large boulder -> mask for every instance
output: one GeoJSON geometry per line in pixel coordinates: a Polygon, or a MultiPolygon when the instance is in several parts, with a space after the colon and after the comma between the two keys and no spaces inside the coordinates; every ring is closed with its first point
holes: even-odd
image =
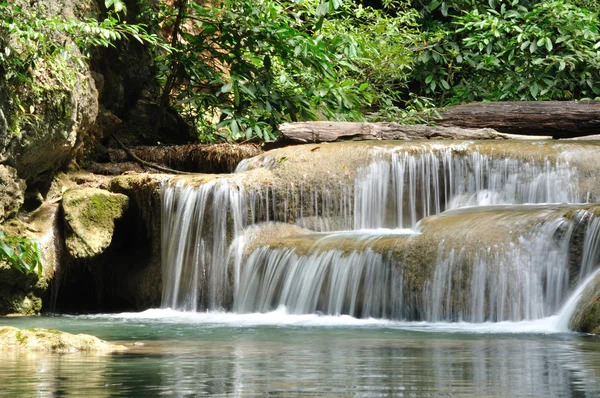
{"type": "Polygon", "coordinates": [[[76,335],[52,329],[29,329],[25,330],[7,326],[0,326],[0,351],[10,351],[14,350],[23,351],[38,351],[58,353],[89,352],[97,352],[104,353],[127,350],[127,348],[121,345],[111,344],[91,335],[81,334],[76,335]]]}
{"type": "Polygon", "coordinates": [[[115,226],[115,221],[121,218],[129,203],[128,196],[113,193],[100,189],[94,188],[71,189],[64,193],[62,203],[64,214],[66,230],[66,246],[69,253],[76,258],[91,258],[100,254],[111,244],[115,226]]]}

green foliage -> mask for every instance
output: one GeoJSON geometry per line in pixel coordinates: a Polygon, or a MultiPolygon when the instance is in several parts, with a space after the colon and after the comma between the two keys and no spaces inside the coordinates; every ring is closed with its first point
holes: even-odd
{"type": "Polygon", "coordinates": [[[600,87],[596,86],[600,78],[600,35],[597,15],[561,0],[539,2],[529,9],[516,2],[496,2],[495,7],[482,11],[475,9],[454,18],[450,24],[436,30],[425,33],[426,43],[418,57],[413,77],[424,94],[437,98],[440,106],[464,102],[487,100],[556,100],[592,98],[600,94],[600,87]]]}
{"type": "Polygon", "coordinates": [[[127,12],[127,8],[125,2],[122,0],[105,0],[105,7],[108,9],[114,8],[115,12],[123,12],[125,15],[127,12]]]}
{"type": "Polygon", "coordinates": [[[600,1],[598,0],[570,0],[570,4],[571,3],[579,7],[584,8],[588,10],[596,13],[600,12],[600,1]]]}
{"type": "Polygon", "coordinates": [[[48,18],[43,8],[25,10],[0,0],[0,86],[12,87],[10,100],[13,113],[20,113],[23,123],[33,123],[45,101],[39,94],[50,89],[68,93],[77,82],[92,48],[112,46],[119,40],[131,38],[147,43],[156,49],[157,78],[163,89],[159,102],[162,109],[171,105],[194,127],[201,141],[273,140],[279,123],[300,120],[392,120],[402,122],[430,122],[436,115],[434,108],[470,101],[525,100],[559,100],[593,98],[600,95],[600,33],[597,12],[598,0],[418,0],[385,0],[382,11],[362,6],[351,0],[221,0],[207,3],[191,0],[162,2],[158,12],[146,0],[139,0],[145,19],[161,29],[166,39],[149,34],[144,25],[131,25],[121,21],[127,10],[124,0],[103,0],[109,14],[105,20],[48,18]]]}
{"type": "Polygon", "coordinates": [[[25,275],[36,273],[39,278],[42,274],[42,262],[38,245],[35,241],[19,237],[6,235],[4,231],[0,230],[0,261],[5,261],[13,268],[25,275]]]}
{"type": "Polygon", "coordinates": [[[354,117],[353,112],[368,103],[367,87],[340,73],[339,64],[351,67],[358,54],[352,45],[339,39],[321,35],[312,31],[323,25],[323,15],[341,5],[334,2],[315,7],[304,1],[292,3],[269,0],[264,1],[246,0],[226,0],[207,6],[191,3],[183,9],[165,9],[161,18],[162,25],[174,29],[173,53],[161,60],[163,85],[170,94],[175,106],[201,133],[201,138],[208,141],[215,138],[213,125],[223,137],[233,140],[257,138],[267,140],[275,138],[273,132],[279,122],[312,119],[322,117],[337,118],[354,117]]]}
{"type": "Polygon", "coordinates": [[[423,121],[420,117],[422,111],[430,107],[430,99],[409,94],[408,80],[411,74],[415,56],[413,48],[414,42],[419,40],[420,34],[418,20],[421,15],[406,2],[397,1],[389,4],[385,10],[378,10],[347,3],[331,18],[325,22],[321,33],[330,37],[332,41],[339,41],[345,44],[343,54],[355,55],[351,57],[346,56],[337,63],[339,75],[357,82],[363,87],[364,93],[370,104],[368,108],[363,108],[360,112],[366,112],[368,120],[393,120],[401,122],[419,122],[423,121]],[[353,63],[344,62],[345,57],[353,59],[353,63]]]}

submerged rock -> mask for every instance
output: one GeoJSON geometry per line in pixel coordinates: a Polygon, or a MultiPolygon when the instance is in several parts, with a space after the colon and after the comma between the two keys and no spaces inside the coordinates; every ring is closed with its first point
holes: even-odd
{"type": "Polygon", "coordinates": [[[59,353],[88,352],[102,352],[104,353],[127,350],[126,346],[111,344],[91,335],[81,334],[76,335],[52,329],[27,329],[25,330],[7,326],[0,326],[0,350],[41,351],[59,353]]]}
{"type": "Polygon", "coordinates": [[[120,219],[128,206],[129,200],[125,195],[112,193],[101,189],[91,188],[69,190],[65,192],[62,203],[66,227],[66,248],[74,258],[90,258],[100,254],[111,244],[115,225],[115,220],[120,219]]]}

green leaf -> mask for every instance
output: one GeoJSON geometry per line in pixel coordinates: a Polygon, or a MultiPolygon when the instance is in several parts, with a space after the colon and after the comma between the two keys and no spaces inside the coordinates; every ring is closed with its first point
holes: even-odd
{"type": "Polygon", "coordinates": [[[447,2],[443,1],[441,5],[441,12],[444,17],[447,17],[448,15],[448,6],[447,2]]]}
{"type": "Polygon", "coordinates": [[[231,92],[233,88],[233,84],[232,82],[228,82],[221,87],[220,92],[223,93],[227,93],[231,92]]]}
{"type": "Polygon", "coordinates": [[[530,92],[532,96],[534,99],[537,98],[538,93],[539,91],[539,87],[537,83],[535,82],[531,84],[530,88],[530,92]]]}

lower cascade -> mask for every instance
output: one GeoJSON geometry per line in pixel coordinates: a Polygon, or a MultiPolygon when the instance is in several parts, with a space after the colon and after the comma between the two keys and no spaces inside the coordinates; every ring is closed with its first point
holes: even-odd
{"type": "Polygon", "coordinates": [[[283,307],[291,314],[349,315],[354,317],[436,322],[493,322],[535,320],[564,314],[571,297],[600,265],[600,206],[582,202],[596,198],[594,191],[581,191],[590,184],[582,181],[576,168],[561,160],[522,160],[501,155],[484,155],[477,151],[457,154],[451,150],[425,147],[416,150],[371,150],[369,159],[348,172],[349,180],[299,176],[286,170],[288,159],[273,163],[265,159],[256,167],[247,162],[238,168],[238,173],[223,177],[181,178],[163,183],[162,251],[163,255],[163,307],[184,311],[222,310],[240,313],[269,312],[283,307]]]}

